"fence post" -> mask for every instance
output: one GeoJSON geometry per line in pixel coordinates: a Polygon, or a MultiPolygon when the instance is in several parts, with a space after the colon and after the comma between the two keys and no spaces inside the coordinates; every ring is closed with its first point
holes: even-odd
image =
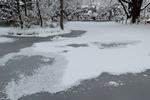
{"type": "Polygon", "coordinates": [[[149,19],[149,15],[147,15],[147,21],[149,19]]]}

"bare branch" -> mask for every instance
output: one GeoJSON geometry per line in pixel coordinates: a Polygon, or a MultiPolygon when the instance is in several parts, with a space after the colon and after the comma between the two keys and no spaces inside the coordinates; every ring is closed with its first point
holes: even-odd
{"type": "Polygon", "coordinates": [[[118,1],[122,1],[126,3],[133,3],[131,1],[121,0],[118,1]]]}
{"type": "Polygon", "coordinates": [[[148,7],[150,4],[149,2],[146,6],[141,9],[141,11],[148,7]]]}
{"type": "Polygon", "coordinates": [[[115,6],[120,4],[116,3],[115,4],[108,8],[102,11],[102,13],[98,15],[100,16],[106,12],[107,12],[115,6]]]}
{"type": "Polygon", "coordinates": [[[125,7],[122,1],[124,0],[119,0],[119,1],[123,7],[124,10],[127,16],[128,19],[129,16],[125,7]]]}

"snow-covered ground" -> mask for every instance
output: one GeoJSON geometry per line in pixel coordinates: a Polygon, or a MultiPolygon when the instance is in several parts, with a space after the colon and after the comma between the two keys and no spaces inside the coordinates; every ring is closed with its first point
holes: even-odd
{"type": "Polygon", "coordinates": [[[0,37],[2,35],[6,35],[8,31],[10,28],[11,27],[7,28],[9,27],[5,28],[6,27],[0,27],[0,37]]]}
{"type": "Polygon", "coordinates": [[[6,35],[8,30],[11,28],[0,28],[1,32],[0,30],[0,43],[10,42],[14,42],[15,40],[11,38],[2,37],[2,35],[6,35]]]}
{"type": "MultiPolygon", "coordinates": [[[[60,91],[65,90],[71,86],[79,84],[81,80],[88,79],[99,76],[103,72],[108,72],[114,74],[120,74],[128,72],[132,72],[135,73],[143,71],[150,68],[150,30],[149,25],[131,25],[117,24],[113,22],[69,22],[67,26],[72,30],[83,30],[87,31],[83,36],[75,38],[64,38],[66,39],[60,38],[54,39],[54,41],[48,42],[35,43],[32,47],[26,48],[21,50],[20,52],[6,55],[1,59],[0,58],[0,63],[4,64],[15,55],[28,55],[28,52],[31,56],[33,52],[45,56],[45,54],[49,54],[51,53],[56,55],[58,59],[58,55],[64,59],[67,60],[67,64],[58,64],[57,67],[58,69],[63,67],[64,68],[60,76],[58,75],[61,71],[54,68],[51,72],[50,70],[51,68],[47,66],[42,67],[36,71],[35,75],[31,77],[26,77],[22,76],[18,82],[10,81],[6,87],[6,92],[8,96],[11,100],[15,100],[21,96],[39,92],[44,91],[52,93],[60,91]],[[51,76],[47,73],[55,73],[55,76],[51,76]],[[47,81],[45,80],[53,78],[55,80],[47,81]],[[53,81],[58,79],[60,81],[53,81]],[[31,90],[33,92],[27,92],[31,90]]],[[[111,85],[117,84],[111,81],[111,85]]]]}
{"type": "Polygon", "coordinates": [[[0,43],[10,42],[14,42],[15,40],[15,39],[3,37],[0,37],[0,43]]]}
{"type": "Polygon", "coordinates": [[[8,32],[7,31],[8,35],[14,36],[18,36],[21,37],[19,36],[24,37],[36,37],[34,36],[39,37],[45,37],[53,35],[63,34],[66,33],[70,33],[70,29],[69,31],[66,27],[64,30],[62,30],[59,28],[50,28],[48,27],[42,28],[39,26],[34,26],[28,29],[13,28],[13,26],[8,32]]]}

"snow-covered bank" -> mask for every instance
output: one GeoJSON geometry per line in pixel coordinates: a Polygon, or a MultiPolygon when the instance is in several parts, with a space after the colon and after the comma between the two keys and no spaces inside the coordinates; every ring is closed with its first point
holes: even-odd
{"type": "Polygon", "coordinates": [[[6,27],[8,28],[0,27],[0,36],[5,35],[7,35],[7,33],[10,28],[6,27]]]}
{"type": "Polygon", "coordinates": [[[27,29],[13,28],[12,28],[8,31],[8,35],[14,36],[18,36],[21,37],[19,36],[24,37],[35,37],[33,36],[40,37],[47,37],[48,36],[61,34],[70,33],[71,31],[65,28],[66,29],[62,30],[59,28],[53,28],[45,27],[47,28],[42,28],[39,26],[34,26],[34,27],[27,29]]]}
{"type": "Polygon", "coordinates": [[[15,40],[15,39],[3,37],[0,37],[0,43],[10,42],[14,42],[15,40]]]}
{"type": "MultiPolygon", "coordinates": [[[[75,38],[70,38],[62,39],[58,42],[59,39],[49,42],[36,43],[31,47],[23,49],[18,53],[10,54],[3,57],[0,62],[4,64],[10,59],[14,56],[19,54],[24,55],[30,53],[37,52],[34,54],[39,54],[45,56],[50,53],[53,53],[59,55],[64,59],[68,60],[67,66],[59,60],[56,59],[60,65],[61,69],[60,70],[58,65],[58,67],[52,70],[56,75],[63,71],[63,75],[53,78],[55,79],[50,81],[44,81],[49,80],[50,76],[47,70],[51,70],[46,67],[42,67],[38,70],[36,74],[30,77],[23,77],[17,82],[11,81],[6,88],[6,92],[11,100],[15,100],[22,96],[39,92],[44,91],[52,93],[67,89],[69,87],[78,84],[81,80],[88,79],[99,76],[103,72],[107,72],[115,74],[120,74],[128,72],[132,72],[135,73],[143,71],[146,69],[150,69],[150,45],[149,47],[150,39],[150,33],[149,35],[150,30],[149,25],[127,25],[117,24],[113,22],[100,22],[102,23],[96,22],[68,22],[68,28],[72,30],[83,30],[87,31],[83,36],[75,38]],[[26,90],[28,91],[21,92],[19,91],[26,90]],[[52,87],[48,86],[50,83],[52,87]],[[59,81],[56,81],[58,77],[59,81]],[[60,82],[57,85],[56,82],[60,82]],[[27,92],[31,90],[33,92],[27,92]],[[44,84],[49,84],[47,85],[43,85],[44,84]],[[63,66],[63,70],[61,66],[63,66]],[[9,88],[14,87],[16,88],[9,88]]],[[[117,83],[111,82],[112,85],[117,83]]]]}
{"type": "Polygon", "coordinates": [[[2,35],[7,35],[7,33],[10,28],[8,28],[0,27],[0,43],[10,42],[14,42],[15,40],[11,38],[2,37],[2,35]]]}

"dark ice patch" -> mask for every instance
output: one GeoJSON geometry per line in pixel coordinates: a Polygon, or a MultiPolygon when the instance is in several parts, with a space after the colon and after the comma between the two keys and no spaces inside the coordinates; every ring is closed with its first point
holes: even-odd
{"type": "Polygon", "coordinates": [[[109,43],[95,42],[91,44],[93,44],[99,48],[100,49],[106,49],[117,48],[121,48],[126,47],[137,44],[138,43],[140,42],[138,41],[129,41],[125,42],[107,42],[109,43]]]}
{"type": "Polygon", "coordinates": [[[70,46],[75,48],[82,47],[88,47],[88,44],[69,44],[66,46],[70,46]]]}
{"type": "Polygon", "coordinates": [[[74,38],[82,36],[85,32],[86,34],[86,31],[78,30],[72,30],[71,33],[66,34],[56,35],[59,36],[69,38],[74,38]]]}
{"type": "Polygon", "coordinates": [[[68,50],[63,50],[62,53],[66,53],[70,51],[68,50]]]}

